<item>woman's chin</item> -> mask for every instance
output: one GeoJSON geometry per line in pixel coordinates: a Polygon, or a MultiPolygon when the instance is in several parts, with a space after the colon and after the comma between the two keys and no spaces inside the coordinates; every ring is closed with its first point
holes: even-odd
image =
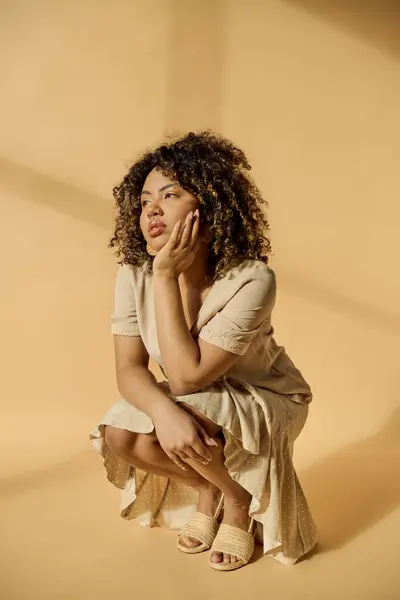
{"type": "Polygon", "coordinates": [[[148,239],[148,244],[154,251],[159,252],[165,245],[167,241],[168,240],[162,240],[158,238],[148,239]]]}

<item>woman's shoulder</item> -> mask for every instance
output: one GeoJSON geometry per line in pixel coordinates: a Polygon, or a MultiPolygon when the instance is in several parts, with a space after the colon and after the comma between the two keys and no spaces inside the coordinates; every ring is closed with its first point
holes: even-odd
{"type": "Polygon", "coordinates": [[[130,279],[134,281],[138,281],[140,280],[147,279],[151,277],[146,268],[146,265],[133,265],[126,263],[119,263],[118,268],[118,273],[122,276],[130,279]]]}
{"type": "Polygon", "coordinates": [[[256,280],[268,284],[275,284],[275,273],[269,266],[269,265],[262,261],[253,259],[247,259],[240,264],[232,268],[227,275],[230,279],[234,279],[237,281],[247,281],[256,280]]]}
{"type": "Polygon", "coordinates": [[[116,285],[118,289],[133,290],[135,295],[147,292],[149,285],[152,279],[147,270],[145,265],[141,266],[133,265],[126,263],[120,263],[117,270],[116,281],[116,285]]]}

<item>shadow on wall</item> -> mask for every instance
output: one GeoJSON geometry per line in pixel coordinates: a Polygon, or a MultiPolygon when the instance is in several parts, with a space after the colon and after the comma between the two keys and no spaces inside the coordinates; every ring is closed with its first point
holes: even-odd
{"type": "MultiPolygon", "coordinates": [[[[373,436],[364,440],[350,445],[328,456],[300,474],[300,480],[303,485],[320,532],[319,549],[323,551],[334,550],[341,547],[376,524],[396,509],[400,502],[400,409],[397,409],[380,431],[373,436]]],[[[4,478],[0,482],[0,494],[6,496],[24,494],[32,491],[76,481],[87,476],[93,471],[95,463],[100,460],[95,451],[89,450],[42,470],[30,471],[4,478]]]]}
{"type": "Polygon", "coordinates": [[[293,274],[280,269],[279,274],[280,275],[279,284],[282,291],[285,291],[293,297],[298,297],[303,298],[321,306],[325,306],[337,313],[342,314],[358,322],[366,323],[369,330],[375,330],[386,331],[392,334],[396,334],[400,333],[400,313],[396,314],[388,311],[382,306],[376,306],[366,303],[362,303],[351,298],[332,289],[322,288],[311,281],[307,281],[304,277],[297,277],[293,274]]]}
{"type": "Polygon", "coordinates": [[[400,408],[395,410],[386,423],[376,435],[359,442],[347,446],[311,466],[308,470],[300,474],[300,480],[308,499],[320,533],[320,541],[319,546],[322,551],[334,550],[343,546],[360,534],[372,527],[396,509],[400,504],[400,408]]]}
{"type": "Polygon", "coordinates": [[[325,21],[330,25],[341,30],[352,37],[356,37],[367,43],[389,54],[398,60],[400,56],[400,3],[396,0],[282,0],[302,12],[309,12],[315,17],[325,21]]]}
{"type": "MultiPolygon", "coordinates": [[[[201,3],[187,0],[172,0],[171,5],[170,36],[170,44],[167,50],[170,54],[165,111],[165,130],[169,132],[185,132],[190,130],[211,129],[219,130],[220,124],[224,37],[223,0],[205,0],[201,3]]],[[[19,194],[29,198],[35,203],[43,205],[61,213],[105,229],[111,233],[113,226],[113,205],[112,190],[109,191],[110,200],[90,193],[4,158],[0,158],[0,178],[5,189],[14,190],[19,194]]],[[[127,157],[127,161],[131,164],[131,157],[127,157]]]]}
{"type": "MultiPolygon", "coordinates": [[[[3,158],[0,158],[0,179],[4,187],[31,199],[35,203],[48,207],[58,212],[106,230],[111,233],[113,226],[114,209],[112,197],[108,203],[104,198],[89,193],[64,182],[53,179],[47,176],[3,158]]],[[[280,282],[282,290],[287,290],[291,295],[311,299],[320,305],[332,308],[336,311],[356,319],[368,322],[370,327],[388,331],[394,333],[400,332],[400,315],[387,312],[381,307],[364,305],[334,291],[319,287],[311,282],[305,282],[304,278],[297,279],[291,274],[280,271],[280,282]]]]}
{"type": "Polygon", "coordinates": [[[109,203],[103,198],[89,193],[64,182],[56,180],[48,176],[0,157],[0,180],[5,189],[14,191],[21,196],[29,198],[34,203],[48,207],[58,212],[98,227],[104,228],[111,232],[113,224],[113,199],[111,194],[109,203]]]}

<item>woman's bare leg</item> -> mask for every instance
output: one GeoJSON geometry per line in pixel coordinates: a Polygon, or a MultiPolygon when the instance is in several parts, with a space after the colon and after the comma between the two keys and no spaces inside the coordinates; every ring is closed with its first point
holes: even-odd
{"type": "MultiPolygon", "coordinates": [[[[213,458],[207,466],[192,460],[185,461],[192,468],[186,472],[179,468],[164,452],[159,444],[155,434],[136,434],[110,427],[106,427],[105,436],[106,443],[114,453],[123,458],[132,465],[149,472],[171,478],[196,490],[199,494],[198,510],[205,514],[213,515],[220,490],[224,495],[224,522],[247,530],[249,522],[248,512],[251,499],[251,495],[241,486],[231,478],[224,464],[223,441],[218,436],[221,430],[216,424],[209,420],[191,406],[183,403],[179,405],[192,415],[206,431],[210,436],[219,441],[218,447],[207,447],[213,458]]],[[[235,562],[238,558],[227,554],[213,553],[211,559],[215,562],[235,562]]],[[[183,537],[182,542],[189,546],[199,545],[198,541],[191,538],[183,537]]]]}
{"type": "MultiPolygon", "coordinates": [[[[218,447],[208,447],[213,457],[210,463],[206,465],[190,460],[186,461],[190,466],[202,476],[224,493],[224,522],[241,528],[247,530],[249,525],[249,508],[251,500],[251,495],[239,484],[231,478],[225,466],[225,461],[223,449],[223,440],[219,437],[215,437],[215,424],[191,406],[186,404],[180,404],[186,410],[199,422],[209,435],[213,435],[218,442],[218,447]]],[[[217,553],[213,553],[211,560],[214,562],[237,562],[237,557],[230,555],[217,553]]]]}
{"type": "MultiPolygon", "coordinates": [[[[145,434],[138,434],[109,426],[105,426],[105,441],[107,445],[114,453],[141,470],[172,479],[194,489],[198,494],[198,511],[210,516],[214,515],[221,491],[187,464],[188,471],[184,471],[166,455],[159,444],[155,433],[145,434]]],[[[200,541],[187,537],[182,537],[183,544],[193,547],[199,545],[200,541]]]]}
{"type": "Polygon", "coordinates": [[[117,455],[133,466],[156,475],[172,478],[191,487],[203,482],[203,478],[195,471],[191,468],[186,472],[179,468],[162,450],[157,440],[155,433],[145,434],[139,434],[116,428],[109,426],[105,426],[105,441],[108,447],[117,455]]]}

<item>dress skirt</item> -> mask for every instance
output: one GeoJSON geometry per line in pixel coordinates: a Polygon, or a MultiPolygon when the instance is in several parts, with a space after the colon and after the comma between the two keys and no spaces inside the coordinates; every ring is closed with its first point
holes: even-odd
{"type": "MultiPolygon", "coordinates": [[[[292,565],[312,549],[317,540],[316,528],[292,462],[294,442],[304,426],[308,413],[308,405],[305,398],[299,394],[288,396],[280,394],[226,376],[217,382],[193,394],[176,397],[171,394],[167,381],[158,384],[175,401],[190,404],[206,417],[221,427],[225,440],[225,465],[231,477],[252,495],[249,514],[257,523],[257,540],[262,543],[264,551],[286,565],[292,565]]],[[[169,479],[142,471],[129,464],[110,450],[104,441],[104,430],[106,425],[138,433],[150,433],[155,429],[152,420],[144,413],[122,398],[113,405],[90,436],[103,458],[108,480],[122,490],[121,505],[121,516],[126,519],[137,519],[142,526],[158,526],[179,530],[196,510],[197,494],[190,488],[169,479]]]]}

